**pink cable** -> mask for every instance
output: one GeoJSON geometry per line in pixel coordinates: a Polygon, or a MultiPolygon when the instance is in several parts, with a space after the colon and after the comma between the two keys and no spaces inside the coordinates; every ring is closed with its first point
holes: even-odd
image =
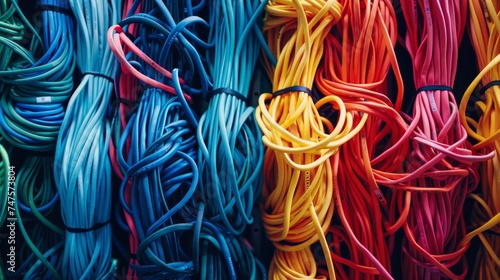
{"type": "MultiPolygon", "coordinates": [[[[127,116],[130,110],[132,109],[130,105],[120,101],[121,100],[126,100],[132,103],[138,102],[139,84],[137,79],[129,71],[123,71],[117,82],[119,91],[115,89],[116,97],[118,101],[118,104],[120,127],[122,133],[127,124],[127,116]]],[[[129,247],[131,256],[136,255],[139,244],[139,241],[136,228],[132,216],[127,211],[123,211],[126,223],[128,226],[130,231],[129,238],[129,247]]],[[[122,173],[118,163],[116,149],[114,141],[110,141],[109,153],[113,170],[120,180],[124,180],[124,176],[122,173]]],[[[135,257],[131,257],[129,261],[129,265],[127,273],[127,279],[137,279],[136,272],[130,268],[130,265],[138,265],[138,262],[135,257]]],[[[127,183],[124,196],[127,204],[130,205],[131,201],[131,196],[132,178],[127,183]]],[[[125,18],[132,8],[134,0],[129,0],[124,3],[122,18],[125,18]]],[[[130,136],[126,141],[124,155],[126,161],[127,159],[131,141],[130,136]]],[[[128,28],[128,33],[134,36],[137,36],[136,25],[132,24],[128,28]]],[[[134,13],[140,13],[142,4],[140,3],[134,13]]],[[[125,46],[124,48],[124,53],[128,52],[125,46]]]]}
{"type": "Polygon", "coordinates": [[[410,175],[401,177],[393,181],[394,184],[405,184],[413,190],[411,197],[412,204],[406,221],[403,226],[404,230],[402,270],[406,279],[440,279],[444,277],[455,279],[463,279],[467,273],[467,265],[464,256],[469,244],[459,245],[466,233],[462,210],[466,195],[477,186],[478,178],[475,162],[483,161],[492,157],[492,153],[485,155],[473,155],[468,142],[466,131],[460,123],[457,104],[450,90],[454,83],[457,66],[458,50],[467,18],[467,0],[416,0],[414,1],[400,1],[407,27],[405,44],[413,62],[415,84],[417,89],[428,86],[417,93],[410,125],[413,129],[411,139],[412,150],[406,171],[410,175]],[[439,187],[444,191],[436,191],[439,187]]]}

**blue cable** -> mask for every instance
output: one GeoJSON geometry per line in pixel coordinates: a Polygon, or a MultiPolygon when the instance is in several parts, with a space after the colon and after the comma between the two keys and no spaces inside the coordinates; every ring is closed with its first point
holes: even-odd
{"type": "MultiPolygon", "coordinates": [[[[264,155],[264,147],[261,140],[261,133],[254,117],[254,108],[248,105],[249,93],[254,69],[258,58],[262,36],[258,22],[267,1],[238,1],[222,0],[210,2],[210,42],[215,46],[208,51],[208,63],[213,81],[213,90],[205,97],[209,100],[208,109],[201,117],[197,131],[197,138],[199,143],[198,164],[200,171],[200,184],[197,197],[207,205],[206,218],[226,232],[226,240],[232,259],[238,263],[238,279],[267,279],[267,273],[263,264],[254,257],[250,249],[239,238],[248,225],[253,223],[252,211],[260,195],[262,184],[261,173],[264,155]]],[[[204,270],[200,274],[202,279],[223,279],[228,278],[220,273],[221,262],[211,254],[209,249],[204,248],[202,261],[204,270]]]]}
{"type": "MultiPolygon", "coordinates": [[[[148,77],[174,88],[175,95],[170,94],[142,83],[143,91],[136,91],[140,98],[136,106],[131,108],[124,127],[119,118],[122,112],[114,112],[113,142],[116,147],[116,159],[120,167],[115,169],[123,175],[119,196],[124,211],[133,218],[133,229],[124,230],[128,233],[135,231],[139,242],[137,250],[131,249],[139,263],[129,265],[140,279],[266,279],[265,267],[254,258],[250,249],[241,239],[241,232],[229,231],[219,222],[214,222],[205,210],[214,207],[203,203],[206,199],[202,194],[197,164],[199,153],[196,129],[200,123],[183,93],[193,96],[206,95],[214,86],[205,68],[208,63],[200,53],[206,53],[205,49],[214,47],[215,39],[206,44],[198,36],[197,27],[207,26],[204,20],[194,15],[200,5],[186,1],[143,1],[141,13],[128,15],[119,25],[126,31],[133,23],[136,29],[134,37],[129,36],[136,47],[158,64],[172,72],[171,79],[159,73],[145,61],[131,52],[123,54],[128,64],[124,69],[131,67],[148,77]],[[131,181],[131,194],[126,192],[131,181]],[[126,195],[131,198],[127,203],[126,195]]],[[[262,165],[263,153],[259,132],[253,117],[253,108],[247,108],[243,101],[241,110],[235,112],[237,126],[243,126],[239,142],[257,142],[257,148],[249,147],[237,155],[238,167],[243,167],[244,180],[250,181],[241,188],[242,198],[251,192],[242,204],[245,211],[252,209],[260,191],[259,165],[262,165]],[[245,166],[245,160],[251,162],[245,166]]],[[[250,61],[243,61],[245,78],[239,85],[247,89],[235,88],[247,95],[251,76],[259,51],[259,40],[255,37],[250,61]]],[[[254,25],[265,4],[251,6],[259,11],[247,18],[250,22],[243,32],[243,38],[255,31],[254,25]]],[[[247,57],[249,51],[242,44],[236,51],[247,57]]],[[[115,83],[115,90],[121,92],[122,83],[115,83]]],[[[119,69],[117,79],[126,73],[119,69]]],[[[117,101],[131,104],[127,100],[117,101]]]]}
{"type": "MultiPolygon", "coordinates": [[[[36,31],[28,51],[19,44],[9,38],[0,37],[0,44],[4,49],[8,48],[10,53],[18,55],[16,59],[2,63],[7,67],[0,69],[0,79],[4,84],[0,101],[0,133],[13,145],[23,149],[35,151],[53,151],[64,116],[64,104],[72,93],[73,87],[73,72],[75,65],[73,43],[74,23],[70,15],[61,11],[69,10],[69,1],[41,0],[39,3],[41,7],[53,7],[42,11],[42,18],[43,40],[36,31]]],[[[18,7],[16,1],[12,1],[12,6],[24,21],[25,19],[18,7]]],[[[31,24],[27,21],[27,26],[32,29],[31,24]]]]}
{"type": "Polygon", "coordinates": [[[112,191],[111,182],[111,167],[108,151],[111,134],[110,121],[107,117],[107,110],[111,97],[113,86],[111,81],[114,77],[116,66],[112,52],[107,45],[106,36],[108,28],[119,21],[121,14],[121,1],[70,0],[71,9],[76,17],[76,64],[83,76],[81,81],[69,101],[66,115],[62,124],[56,148],[54,172],[56,185],[60,195],[62,217],[66,228],[66,236],[64,250],[61,261],[61,278],[66,279],[100,279],[110,277],[117,263],[111,259],[112,243],[112,235],[110,223],[112,191]]]}
{"type": "Polygon", "coordinates": [[[210,100],[207,111],[201,117],[197,132],[200,147],[198,161],[200,171],[200,193],[207,205],[206,215],[213,222],[225,227],[227,231],[235,235],[241,235],[248,224],[253,223],[252,210],[261,190],[262,182],[261,173],[264,155],[264,149],[261,139],[261,134],[254,117],[254,108],[247,105],[247,101],[254,69],[260,49],[259,42],[254,26],[256,26],[267,1],[238,1],[222,0],[211,2],[210,11],[213,20],[210,33],[210,38],[214,45],[208,55],[214,90],[209,96],[210,100]]]}
{"type": "MultiPolygon", "coordinates": [[[[141,247],[149,237],[169,225],[175,225],[175,221],[182,218],[181,211],[194,193],[197,185],[198,173],[195,161],[197,147],[193,125],[197,125],[197,118],[185,100],[178,82],[178,70],[173,70],[173,81],[169,82],[175,85],[178,95],[171,95],[158,89],[148,88],[143,92],[136,111],[131,117],[121,136],[117,149],[118,161],[125,173],[120,192],[120,196],[124,209],[133,216],[141,247]],[[132,194],[132,203],[129,208],[123,196],[128,179],[133,177],[132,194]],[[127,161],[123,153],[125,144],[130,135],[132,139],[127,161]]],[[[181,275],[193,275],[189,261],[181,261],[185,255],[177,249],[181,247],[180,241],[175,234],[170,236],[163,236],[147,245],[150,253],[145,259],[138,255],[141,265],[133,267],[140,278],[164,279],[165,267],[173,266],[177,268],[171,271],[168,277],[175,278],[181,275]]],[[[120,24],[142,23],[150,32],[138,32],[144,36],[148,36],[147,40],[143,37],[136,40],[138,46],[149,51],[148,55],[157,61],[165,50],[163,46],[169,33],[165,27],[152,17],[146,14],[139,14],[128,18],[120,24]],[[153,26],[161,31],[160,35],[153,36],[153,26]]],[[[156,80],[162,77],[147,66],[141,69],[156,80]]]]}
{"type": "MultiPolygon", "coordinates": [[[[69,11],[69,1],[41,0],[37,5],[42,11],[38,29],[33,28],[17,5],[17,1],[10,1],[10,7],[6,13],[1,16],[4,29],[0,33],[1,56],[0,81],[0,89],[2,93],[0,109],[0,131],[11,144],[20,148],[38,152],[53,151],[65,111],[64,104],[73,89],[73,72],[75,64],[73,52],[73,20],[70,14],[63,11],[69,11]],[[32,32],[29,49],[23,48],[22,36],[23,24],[32,32]],[[10,16],[17,16],[10,20],[5,20],[10,16]]],[[[15,192],[16,196],[15,211],[17,219],[17,227],[20,232],[18,261],[20,265],[13,274],[8,273],[7,277],[31,279],[37,278],[46,279],[60,279],[57,269],[63,231],[56,225],[60,218],[57,206],[58,194],[54,187],[51,167],[53,158],[36,154],[28,156],[18,168],[15,192]]],[[[0,10],[5,10],[4,1],[0,10]]]]}

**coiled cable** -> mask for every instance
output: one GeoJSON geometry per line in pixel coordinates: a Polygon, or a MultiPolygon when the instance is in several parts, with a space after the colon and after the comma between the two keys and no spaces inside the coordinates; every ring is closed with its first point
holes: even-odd
{"type": "MultiPolygon", "coordinates": [[[[74,26],[67,1],[42,0],[40,3],[41,7],[53,7],[42,11],[43,42],[38,35],[36,29],[28,51],[10,38],[3,38],[1,42],[3,46],[11,49],[10,53],[16,53],[16,60],[11,60],[6,69],[0,69],[0,78],[5,84],[0,102],[0,133],[13,145],[23,149],[37,151],[50,151],[54,150],[59,131],[65,114],[64,102],[67,101],[73,90],[73,72],[75,64],[73,42],[74,26]]],[[[14,21],[11,32],[18,32],[11,35],[15,39],[23,33],[17,30],[20,22],[14,21]]],[[[16,1],[12,1],[10,9],[21,13],[16,1]]],[[[32,26],[28,22],[26,26],[32,26]]]]}
{"type": "Polygon", "coordinates": [[[59,228],[61,217],[57,205],[59,200],[59,196],[54,184],[52,167],[53,161],[52,157],[29,156],[17,174],[16,187],[16,202],[15,206],[17,221],[17,225],[23,237],[24,241],[20,251],[20,267],[16,269],[16,273],[13,276],[17,278],[21,276],[25,279],[32,279],[36,278],[47,279],[62,279],[58,271],[60,269],[62,248],[64,244],[64,229],[59,228]]]}
{"type": "Polygon", "coordinates": [[[459,108],[461,120],[469,135],[477,142],[473,147],[475,151],[484,153],[492,149],[496,152],[494,157],[482,164],[480,171],[481,179],[479,191],[468,195],[474,204],[471,220],[471,225],[474,229],[464,238],[463,243],[469,242],[473,237],[478,236],[482,245],[477,254],[472,257],[474,266],[470,276],[477,279],[497,279],[500,274],[500,197],[498,180],[500,143],[498,139],[500,127],[497,121],[498,116],[497,107],[500,103],[498,99],[500,72],[499,66],[500,52],[498,45],[500,38],[500,18],[498,14],[500,7],[496,1],[468,1],[470,11],[468,28],[472,44],[476,53],[477,65],[481,72],[471,84],[464,94],[459,108]],[[479,93],[482,98],[474,103],[480,114],[477,121],[467,115],[467,108],[475,89],[480,82],[482,84],[479,93]]]}
{"type": "Polygon", "coordinates": [[[204,66],[194,46],[210,46],[193,37],[188,28],[190,24],[203,23],[200,18],[189,16],[183,17],[184,6],[171,2],[166,6],[160,3],[143,2],[144,12],[128,16],[118,25],[111,28],[108,35],[109,44],[121,64],[123,73],[127,72],[135,76],[145,88],[136,109],[130,111],[130,117],[117,145],[116,154],[120,169],[125,171],[120,192],[120,198],[123,209],[133,218],[133,224],[128,222],[130,229],[136,232],[138,243],[136,256],[137,260],[131,267],[138,277],[147,279],[186,278],[197,276],[209,279],[230,279],[255,277],[257,263],[244,258],[251,256],[250,250],[238,238],[226,234],[203,217],[204,206],[195,202],[194,195],[198,187],[198,168],[196,164],[198,149],[195,132],[198,122],[197,117],[189,106],[191,95],[207,92],[210,83],[204,69],[196,66],[204,66]],[[123,31],[132,24],[139,29],[133,41],[123,31]],[[241,265],[236,268],[232,257],[241,257],[241,265]],[[176,66],[182,68],[183,78],[176,66]],[[196,83],[201,85],[201,90],[195,88],[196,83]],[[131,187],[128,194],[128,181],[131,187]]]}
{"type": "Polygon", "coordinates": [[[403,227],[404,231],[402,268],[408,279],[437,279],[443,277],[463,280],[468,270],[464,255],[469,243],[460,242],[466,235],[463,211],[463,206],[466,195],[474,189],[478,182],[477,171],[472,163],[491,159],[492,153],[485,156],[474,155],[467,141],[467,134],[459,119],[458,108],[452,92],[457,68],[458,47],[464,31],[467,12],[467,1],[400,1],[407,29],[406,38],[406,47],[412,58],[415,84],[417,91],[410,127],[416,124],[412,137],[412,150],[409,164],[406,168],[407,172],[414,175],[409,185],[420,187],[412,193],[410,213],[403,227]]]}
{"type": "Polygon", "coordinates": [[[261,133],[254,118],[254,108],[247,105],[248,96],[253,72],[259,52],[259,44],[253,26],[258,24],[258,19],[268,1],[257,1],[239,2],[222,0],[211,2],[210,13],[213,23],[209,39],[214,46],[207,55],[208,63],[213,81],[213,90],[208,94],[210,99],[207,110],[201,117],[197,131],[199,146],[198,164],[201,173],[199,193],[200,199],[206,203],[205,215],[211,221],[223,227],[231,234],[241,235],[247,225],[253,222],[252,212],[255,202],[260,195],[262,181],[261,172],[264,150],[261,140],[261,133]]]}
{"type": "MultiPolygon", "coordinates": [[[[6,138],[13,145],[23,149],[39,151],[47,151],[46,155],[29,156],[22,163],[16,178],[15,194],[16,198],[15,209],[18,225],[23,241],[18,241],[20,248],[20,265],[11,277],[24,277],[28,279],[40,277],[44,279],[61,279],[56,270],[62,245],[61,236],[62,230],[55,225],[60,218],[58,209],[55,205],[59,198],[53,183],[53,176],[50,170],[54,160],[50,155],[53,151],[60,126],[65,112],[64,103],[73,90],[73,73],[75,62],[73,52],[73,22],[67,1],[39,1],[37,7],[41,12],[41,21],[33,23],[41,26],[41,30],[33,28],[17,5],[14,0],[5,15],[6,22],[4,34],[9,36],[1,39],[4,55],[0,74],[2,82],[2,88],[0,132],[7,134],[6,138]],[[23,49],[23,26],[28,26],[27,30],[33,32],[29,50],[23,49]],[[20,19],[10,17],[17,15],[20,19]]],[[[2,6],[6,9],[5,2],[2,6]]]]}
{"type": "Polygon", "coordinates": [[[328,96],[315,103],[312,97],[312,88],[318,65],[322,57],[324,46],[323,42],[333,26],[340,20],[343,7],[338,1],[277,1],[267,2],[263,31],[268,45],[277,62],[275,66],[269,62],[267,71],[272,81],[274,94],[262,93],[256,111],[257,121],[263,133],[262,140],[267,147],[264,160],[264,173],[262,213],[265,228],[268,236],[276,248],[270,267],[269,277],[275,279],[295,279],[305,277],[312,278],[317,276],[317,257],[312,254],[311,245],[317,242],[321,245],[330,280],[336,278],[330,252],[325,235],[334,212],[331,156],[337,152],[339,147],[360,131],[368,116],[364,115],[358,125],[354,126],[352,114],[347,111],[341,99],[335,96],[328,96]],[[338,119],[335,125],[318,113],[318,108],[326,104],[335,108],[338,113],[338,119]]]}
{"type": "MultiPolygon", "coordinates": [[[[333,27],[333,31],[325,38],[325,53],[323,62],[316,76],[316,84],[320,92],[327,96],[336,96],[342,99],[346,107],[354,116],[354,124],[359,123],[364,115],[368,117],[361,131],[339,148],[339,152],[334,155],[333,171],[335,190],[334,194],[340,222],[333,224],[329,230],[333,237],[330,248],[338,276],[342,279],[360,279],[391,278],[391,254],[396,230],[400,228],[405,218],[405,211],[401,212],[398,220],[390,211],[395,212],[399,210],[387,201],[386,195],[391,196],[393,192],[382,192],[383,182],[377,181],[374,173],[381,172],[388,173],[403,172],[401,167],[409,150],[409,136],[406,123],[399,114],[401,108],[403,93],[402,79],[394,50],[397,36],[396,16],[390,1],[350,1],[344,8],[341,21],[333,27]],[[389,92],[388,71],[392,68],[398,87],[394,97],[389,92]],[[391,97],[395,100],[393,104],[391,97]]],[[[322,109],[322,113],[328,114],[331,110],[322,109]]]]}
{"type": "Polygon", "coordinates": [[[111,133],[107,110],[113,87],[112,82],[116,68],[113,55],[106,43],[107,28],[119,21],[121,10],[121,1],[74,1],[70,0],[70,5],[76,19],[76,63],[83,77],[68,103],[68,109],[62,125],[56,148],[54,171],[56,185],[60,195],[62,216],[66,229],[64,251],[61,262],[61,278],[66,279],[103,279],[115,268],[111,258],[111,228],[110,224],[111,200],[111,168],[108,152],[111,133]]]}

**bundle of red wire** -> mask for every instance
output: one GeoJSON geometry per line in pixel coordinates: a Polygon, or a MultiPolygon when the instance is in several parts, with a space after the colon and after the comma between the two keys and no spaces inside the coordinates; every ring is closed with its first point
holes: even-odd
{"type": "Polygon", "coordinates": [[[408,201],[397,219],[398,203],[407,195],[402,192],[395,194],[391,191],[380,189],[389,173],[395,176],[402,172],[401,167],[406,155],[409,151],[407,125],[399,114],[403,97],[403,87],[394,49],[397,37],[396,16],[390,0],[379,1],[349,1],[344,9],[342,18],[325,41],[325,54],[323,64],[316,76],[316,84],[321,93],[327,96],[332,95],[340,97],[355,117],[355,122],[359,122],[365,113],[368,118],[362,130],[339,149],[339,153],[333,156],[333,169],[338,217],[329,229],[332,236],[331,250],[337,273],[341,279],[360,279],[391,278],[391,253],[396,230],[401,227],[407,213],[408,201]],[[397,87],[396,96],[390,96],[388,75],[390,68],[395,75],[397,87]],[[391,199],[387,203],[386,196],[391,199]],[[393,104],[391,97],[396,100],[393,104]]]}
{"type": "Polygon", "coordinates": [[[412,205],[407,219],[403,226],[405,234],[403,242],[403,269],[406,279],[440,279],[444,277],[455,279],[464,279],[468,269],[464,254],[469,244],[461,241],[466,234],[463,212],[463,206],[466,195],[478,185],[478,175],[473,162],[485,160],[493,155],[481,156],[473,155],[467,140],[467,134],[460,122],[457,105],[452,90],[457,69],[458,51],[467,18],[467,0],[439,0],[435,1],[419,0],[417,1],[400,1],[406,23],[407,31],[405,43],[413,63],[415,85],[417,90],[410,126],[416,125],[411,138],[412,149],[406,171],[411,175],[404,180],[412,179],[409,183],[416,187],[412,195],[412,205]]]}

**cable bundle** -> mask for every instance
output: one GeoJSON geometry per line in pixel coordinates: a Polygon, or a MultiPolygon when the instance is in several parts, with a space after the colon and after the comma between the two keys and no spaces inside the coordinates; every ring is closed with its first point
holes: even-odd
{"type": "MultiPolygon", "coordinates": [[[[44,10],[42,14],[43,40],[39,37],[37,31],[32,28],[33,36],[29,50],[25,49],[13,40],[19,40],[22,35],[22,26],[19,21],[14,20],[9,24],[11,28],[4,31],[10,36],[2,39],[2,46],[12,49],[6,53],[8,59],[10,53],[17,54],[16,59],[9,62],[7,69],[0,69],[0,78],[5,84],[0,102],[0,133],[13,145],[23,149],[37,151],[52,151],[55,147],[58,135],[65,113],[64,103],[72,93],[73,87],[74,54],[73,43],[73,22],[67,1],[43,0],[39,6],[44,10]]],[[[22,15],[15,0],[11,2],[10,13],[16,11],[22,15]]],[[[6,65],[7,60],[3,59],[2,64],[6,65]]],[[[32,26],[26,21],[25,25],[32,26]]]]}
{"type": "Polygon", "coordinates": [[[466,195],[476,187],[478,180],[478,175],[472,163],[490,158],[492,154],[485,156],[474,156],[467,145],[467,134],[460,122],[457,105],[452,91],[457,65],[458,48],[463,34],[467,12],[466,1],[401,1],[402,9],[407,26],[406,45],[413,62],[415,84],[417,88],[417,93],[410,127],[416,124],[412,137],[412,149],[410,161],[407,167],[407,173],[413,173],[411,185],[418,186],[418,191],[412,192],[412,205],[404,227],[405,237],[403,244],[403,270],[408,279],[438,279],[445,277],[456,279],[465,277],[467,270],[464,254],[468,247],[468,242],[459,243],[465,236],[465,227],[463,213],[463,206],[466,195]]]}
{"type": "Polygon", "coordinates": [[[341,97],[347,109],[354,115],[354,124],[360,123],[364,116],[369,116],[360,132],[339,148],[339,152],[334,155],[333,173],[335,189],[335,197],[340,223],[332,224],[329,231],[332,235],[331,250],[337,274],[342,279],[360,279],[391,278],[391,248],[394,242],[394,232],[400,227],[406,216],[404,211],[396,222],[397,202],[402,199],[391,192],[382,193],[381,186],[385,186],[383,176],[393,175],[403,171],[401,167],[409,148],[407,125],[399,114],[402,101],[402,81],[393,47],[397,39],[396,17],[390,1],[351,1],[345,6],[340,23],[334,26],[333,32],[326,37],[324,61],[316,76],[317,87],[324,95],[341,97]],[[387,74],[391,66],[395,75],[398,87],[394,105],[390,99],[387,74]],[[386,194],[394,198],[388,204],[386,194]]]}
{"type": "Polygon", "coordinates": [[[338,148],[359,132],[366,120],[366,114],[355,127],[352,114],[346,110],[345,104],[336,96],[327,96],[315,104],[311,90],[318,65],[322,57],[324,46],[323,42],[333,26],[341,17],[342,5],[336,1],[270,1],[266,7],[267,13],[263,29],[270,50],[277,59],[275,68],[268,63],[268,72],[273,82],[273,94],[263,93],[259,99],[259,106],[256,112],[258,124],[263,132],[263,142],[268,148],[265,153],[263,194],[265,201],[262,205],[264,225],[268,236],[277,249],[272,260],[269,274],[271,278],[294,279],[304,277],[316,277],[317,271],[316,262],[321,256],[314,256],[310,246],[319,241],[324,255],[330,279],[336,279],[330,252],[325,235],[334,212],[332,170],[330,157],[337,152],[338,148]],[[335,126],[327,119],[319,115],[317,108],[327,104],[338,112],[337,122],[335,126]],[[325,127],[330,133],[325,132],[325,127]]]}
{"type": "MultiPolygon", "coordinates": [[[[247,106],[250,83],[259,52],[258,36],[260,32],[258,21],[267,1],[238,1],[223,0],[210,2],[210,10],[211,30],[208,38],[214,46],[210,48],[207,59],[213,81],[213,88],[208,96],[209,100],[208,108],[201,118],[197,130],[197,138],[199,143],[198,164],[200,171],[200,182],[196,198],[206,204],[205,218],[222,229],[226,240],[230,246],[232,259],[244,266],[238,278],[247,279],[267,278],[257,272],[259,269],[265,272],[264,268],[240,238],[247,225],[253,222],[252,212],[255,202],[260,194],[262,181],[261,172],[264,154],[260,131],[254,118],[254,108],[247,106]]],[[[215,273],[209,279],[219,279],[215,273]]]]}
{"type": "Polygon", "coordinates": [[[30,156],[26,158],[25,163],[18,172],[16,183],[16,194],[17,200],[15,206],[17,221],[17,225],[24,239],[24,244],[20,248],[20,267],[16,270],[16,274],[11,276],[15,278],[33,279],[40,277],[43,279],[62,279],[58,271],[60,268],[60,258],[64,241],[64,230],[58,226],[60,219],[59,207],[54,207],[58,201],[59,196],[54,186],[52,165],[53,161],[53,157],[44,157],[30,156]]]}
{"type": "Polygon", "coordinates": [[[119,20],[121,9],[119,1],[69,1],[77,22],[76,45],[76,63],[83,76],[81,81],[70,100],[57,143],[54,168],[55,180],[60,195],[62,216],[66,229],[66,239],[61,264],[61,278],[66,279],[100,279],[107,276],[114,268],[111,262],[111,226],[109,226],[111,205],[111,168],[108,153],[110,138],[110,123],[107,117],[107,111],[113,87],[112,81],[115,70],[114,58],[106,43],[106,33],[108,28],[119,20]]]}
{"type": "Polygon", "coordinates": [[[259,52],[259,43],[256,32],[260,32],[257,20],[268,1],[238,1],[223,0],[210,2],[210,16],[213,21],[209,39],[214,46],[208,56],[210,71],[213,78],[213,88],[209,95],[210,100],[207,111],[202,115],[197,131],[197,136],[199,143],[198,165],[201,173],[199,193],[200,199],[206,203],[205,216],[211,221],[226,229],[230,234],[241,235],[248,224],[253,223],[252,211],[256,200],[260,194],[262,181],[261,174],[264,147],[260,140],[261,134],[254,117],[254,109],[246,104],[253,72],[259,52]]]}
{"type": "MultiPolygon", "coordinates": [[[[17,7],[16,3],[12,3],[9,1],[5,0],[0,2],[0,23],[2,27],[0,30],[0,70],[5,70],[8,66],[13,54],[13,50],[3,43],[11,41],[18,43],[22,38],[22,32],[24,27],[20,20],[14,16],[17,7]]],[[[10,165],[8,149],[8,143],[0,133],[0,183],[1,181],[0,196],[1,200],[0,205],[4,206],[0,211],[0,225],[3,225],[7,215],[7,208],[9,185],[7,178],[9,170],[8,169],[10,165]]],[[[4,92],[5,85],[0,79],[0,93],[4,92]]],[[[3,279],[3,270],[0,278],[3,279]]]]}
{"type": "MultiPolygon", "coordinates": [[[[196,164],[198,148],[194,130],[198,125],[198,119],[190,107],[192,95],[207,92],[210,84],[202,60],[195,47],[204,48],[210,47],[190,31],[190,24],[205,22],[192,13],[199,10],[202,3],[192,7],[190,2],[170,2],[166,5],[158,1],[141,3],[143,12],[128,16],[118,25],[112,27],[108,35],[109,44],[121,64],[121,74],[132,74],[146,90],[137,93],[142,95],[136,108],[129,112],[130,117],[117,145],[116,155],[120,170],[124,175],[120,192],[121,203],[128,216],[133,219],[126,222],[132,234],[137,236],[136,261],[131,261],[132,274],[146,279],[187,278],[196,276],[202,279],[252,279],[256,277],[256,265],[249,249],[239,239],[229,237],[216,226],[204,218],[205,208],[204,203],[197,203],[194,195],[198,186],[198,168],[196,164]],[[131,39],[125,30],[130,31],[133,23],[137,37],[131,39]],[[238,258],[238,267],[234,263],[233,258],[238,258]]],[[[131,248],[132,254],[136,248],[131,248]]]]}
{"type": "MultiPolygon", "coordinates": [[[[3,93],[1,103],[0,131],[10,143],[23,149],[38,151],[49,151],[46,155],[27,157],[19,169],[16,179],[16,202],[15,207],[18,226],[22,235],[24,246],[20,247],[20,265],[12,277],[60,279],[56,269],[62,243],[60,242],[62,230],[53,223],[60,219],[58,209],[54,206],[58,199],[51,170],[53,158],[47,156],[53,151],[65,111],[64,104],[73,89],[73,72],[75,63],[73,53],[73,21],[68,2],[60,1],[40,1],[37,8],[41,9],[42,38],[26,19],[14,0],[3,17],[5,21],[1,46],[4,56],[1,63],[0,77],[2,81],[1,89],[3,93]],[[29,50],[22,48],[23,26],[22,21],[33,34],[29,50]],[[21,18],[16,20],[15,14],[21,18]]],[[[8,9],[4,1],[1,9],[8,9]]]]}
{"type": "Polygon", "coordinates": [[[500,124],[497,120],[499,114],[497,110],[500,101],[497,97],[500,93],[499,81],[500,77],[500,49],[498,44],[500,40],[500,17],[498,16],[500,7],[497,2],[487,1],[469,1],[470,14],[469,21],[470,38],[476,53],[477,64],[481,72],[465,92],[460,105],[460,118],[469,135],[477,141],[473,149],[478,152],[486,152],[493,149],[496,154],[493,158],[485,162],[481,169],[481,186],[478,193],[472,193],[468,196],[475,202],[470,224],[476,229],[469,233],[463,242],[467,242],[477,235],[483,245],[479,250],[478,254],[473,256],[474,268],[470,276],[475,279],[497,279],[500,274],[500,187],[498,175],[500,171],[499,161],[500,143],[498,137],[500,130],[500,124]],[[478,122],[470,117],[466,117],[466,110],[474,89],[480,81],[482,85],[480,92],[482,100],[475,102],[476,107],[480,113],[478,122]]]}

